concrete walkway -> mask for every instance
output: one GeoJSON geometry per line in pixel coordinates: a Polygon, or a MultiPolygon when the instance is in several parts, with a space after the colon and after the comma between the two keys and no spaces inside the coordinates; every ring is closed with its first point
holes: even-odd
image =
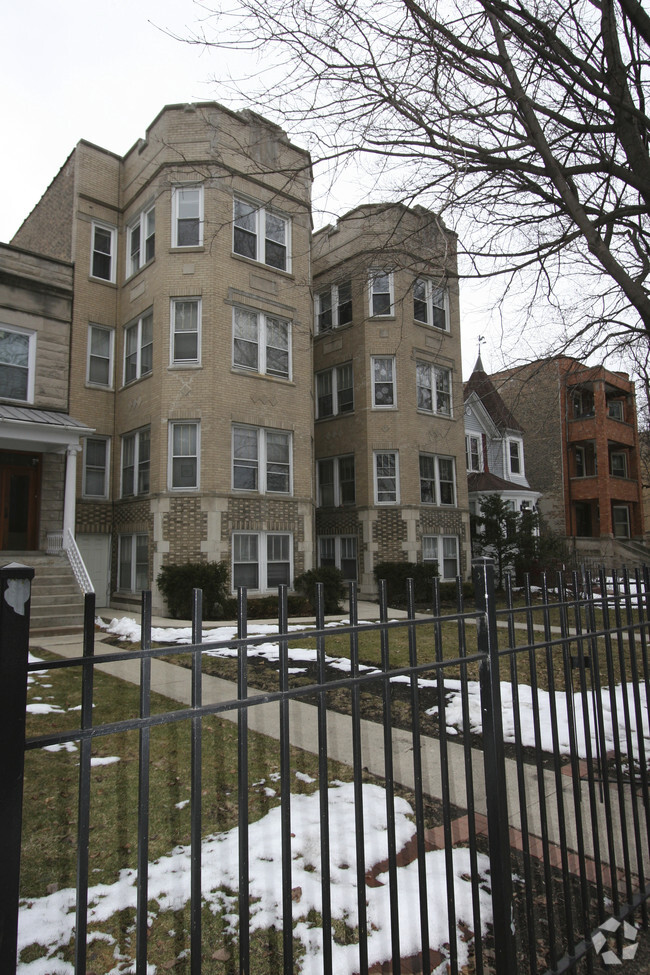
{"type": "MultiPolygon", "coordinates": [[[[468,807],[466,788],[467,769],[471,768],[475,811],[484,816],[487,811],[487,787],[481,749],[464,749],[460,743],[448,740],[450,779],[446,789],[442,779],[439,738],[423,737],[421,751],[424,794],[440,800],[446,794],[452,804],[465,811],[468,807]]],[[[561,794],[557,790],[555,775],[550,771],[543,772],[543,785],[538,779],[536,766],[526,765],[524,769],[529,834],[542,837],[542,811],[546,814],[549,842],[559,847],[561,840],[559,809],[564,809],[567,848],[578,850],[576,803],[573,779],[567,775],[561,775],[561,794]]],[[[151,690],[185,706],[191,706],[191,673],[189,669],[154,659],[151,666],[151,690]]],[[[318,755],[318,727],[316,706],[292,699],[289,710],[291,745],[318,755]]],[[[353,762],[351,716],[328,710],[327,721],[327,749],[329,758],[351,766],[353,762]]],[[[385,777],[384,728],[379,723],[361,720],[362,766],[374,775],[385,777]]],[[[393,771],[396,782],[410,789],[414,788],[413,744],[410,733],[394,728],[392,732],[393,771]]],[[[280,734],[280,710],[277,702],[253,705],[248,708],[248,726],[250,731],[278,741],[280,734]]],[[[82,636],[34,636],[33,649],[37,656],[39,647],[68,658],[82,656],[82,636]]],[[[236,686],[230,682],[203,673],[202,694],[205,705],[236,701],[236,686]]],[[[510,826],[517,831],[522,824],[516,763],[506,759],[506,775],[510,826]]],[[[621,800],[613,795],[614,829],[617,863],[622,864],[623,810],[629,827],[633,820],[630,795],[621,800]]],[[[125,651],[125,660],[98,665],[99,670],[138,685],[140,680],[140,662],[125,651]]],[[[581,780],[578,787],[578,803],[584,822],[585,855],[593,856],[588,784],[581,780]]],[[[594,811],[601,840],[601,859],[606,856],[604,805],[598,802],[594,811]]],[[[96,658],[120,649],[106,643],[98,632],[95,650],[96,658]]],[[[359,609],[360,619],[377,619],[377,605],[369,603],[359,609]]],[[[155,618],[153,626],[182,626],[183,622],[155,618]]],[[[234,708],[219,715],[224,719],[236,722],[238,711],[234,708]]],[[[643,856],[647,877],[650,864],[649,850],[644,845],[643,856]]],[[[403,611],[390,612],[389,619],[404,617],[403,611]]],[[[250,687],[249,697],[263,693],[250,687]]],[[[138,620],[137,614],[119,614],[138,620]]]]}

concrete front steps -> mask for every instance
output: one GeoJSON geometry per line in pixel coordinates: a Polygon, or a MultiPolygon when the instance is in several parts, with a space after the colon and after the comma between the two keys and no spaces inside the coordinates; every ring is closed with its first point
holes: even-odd
{"type": "Polygon", "coordinates": [[[40,552],[31,551],[23,552],[4,552],[0,554],[0,564],[5,565],[14,562],[33,567],[35,571],[32,587],[31,600],[30,635],[80,632],[83,626],[84,597],[75,578],[74,573],[65,554],[50,555],[40,552]]]}

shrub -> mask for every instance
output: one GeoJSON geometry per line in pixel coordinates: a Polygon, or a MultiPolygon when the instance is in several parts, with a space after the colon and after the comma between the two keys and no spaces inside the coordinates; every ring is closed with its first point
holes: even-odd
{"type": "Polygon", "coordinates": [[[388,603],[394,605],[402,605],[406,603],[407,595],[407,580],[411,577],[414,581],[415,598],[416,602],[431,602],[433,581],[438,575],[437,563],[433,562],[412,563],[408,562],[382,562],[375,567],[374,573],[377,584],[381,580],[386,580],[388,603]]]}
{"type": "Polygon", "coordinates": [[[226,561],[203,563],[190,563],[163,566],[157,578],[157,584],[165,599],[170,617],[176,619],[190,619],[192,611],[192,590],[196,588],[203,590],[202,613],[203,619],[221,619],[222,608],[228,594],[227,585],[228,567],[226,561]]]}
{"type": "Polygon", "coordinates": [[[345,598],[346,592],[341,571],[333,566],[322,566],[315,569],[310,570],[297,577],[294,582],[294,588],[309,600],[312,610],[315,611],[316,603],[316,583],[322,583],[324,587],[324,614],[333,614],[341,612],[340,601],[345,598]]]}

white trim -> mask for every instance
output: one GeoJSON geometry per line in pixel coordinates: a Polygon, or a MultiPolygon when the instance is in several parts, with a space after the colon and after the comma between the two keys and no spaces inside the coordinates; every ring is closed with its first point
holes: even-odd
{"type": "Polygon", "coordinates": [[[115,226],[101,221],[92,220],[91,229],[90,272],[89,276],[95,280],[102,281],[109,283],[115,283],[116,277],[116,256],[117,230],[115,226]],[[95,236],[96,230],[100,230],[108,232],[110,236],[109,251],[107,255],[110,263],[109,270],[109,276],[93,273],[94,269],[94,261],[95,253],[104,256],[106,252],[100,250],[96,251],[95,242],[95,236]]]}
{"type": "Polygon", "coordinates": [[[270,494],[285,497],[293,496],[293,436],[291,431],[272,428],[260,427],[239,423],[233,423],[231,430],[231,482],[233,491],[248,494],[270,494]],[[269,435],[280,435],[286,438],[288,449],[288,491],[277,491],[269,490],[268,485],[269,476],[268,441],[269,435]],[[256,436],[256,458],[248,458],[251,463],[242,463],[238,465],[242,470],[248,467],[256,472],[256,487],[248,488],[235,485],[235,460],[244,461],[248,459],[243,457],[235,458],[235,434],[237,430],[253,431],[256,436]]]}
{"type": "Polygon", "coordinates": [[[420,282],[424,285],[425,294],[424,298],[417,299],[426,305],[426,319],[417,318],[415,314],[415,307],[413,313],[414,321],[447,333],[450,331],[449,314],[449,299],[448,288],[443,285],[437,285],[430,279],[422,276],[415,279],[413,287],[413,296],[415,305],[415,289],[420,282]],[[445,323],[442,328],[434,323],[434,312],[436,308],[442,308],[445,323]]]}
{"type": "MultiPolygon", "coordinates": [[[[171,211],[172,217],[171,244],[172,248],[185,249],[200,247],[203,245],[204,233],[204,188],[202,183],[185,183],[172,186],[172,194],[171,211]],[[180,244],[178,241],[178,223],[181,218],[179,214],[179,200],[184,192],[193,190],[198,192],[198,240],[189,244],[180,244]]],[[[189,219],[196,219],[196,217],[192,217],[189,219]]]]}
{"type": "Polygon", "coordinates": [[[397,409],[397,389],[396,366],[396,357],[393,355],[371,355],[371,386],[372,408],[380,410],[393,410],[397,409]],[[386,404],[378,403],[376,399],[376,385],[388,385],[389,383],[377,382],[375,376],[375,364],[380,361],[386,361],[391,363],[391,375],[390,384],[392,387],[392,402],[386,404]]]}
{"type": "MultiPolygon", "coordinates": [[[[19,326],[11,325],[0,323],[0,332],[7,332],[24,336],[28,339],[27,352],[27,369],[26,399],[8,396],[4,394],[0,385],[0,399],[15,403],[22,403],[33,404],[34,398],[37,332],[25,329],[19,326]]],[[[1,365],[6,365],[10,367],[16,364],[0,362],[1,365]]],[[[20,365],[15,368],[25,368],[20,365]]]]}
{"type": "Polygon", "coordinates": [[[114,381],[114,364],[115,332],[114,328],[90,322],[88,326],[87,351],[86,372],[86,383],[93,388],[108,389],[113,389],[114,381]],[[92,338],[93,330],[109,333],[108,372],[108,383],[102,383],[90,378],[90,372],[91,358],[104,359],[104,357],[92,352],[92,338]]]}
{"type": "Polygon", "coordinates": [[[400,484],[399,461],[399,450],[375,450],[373,453],[373,471],[374,493],[374,503],[377,505],[395,505],[400,503],[400,484]],[[377,462],[380,455],[391,455],[394,457],[395,497],[388,500],[379,500],[378,493],[378,481],[377,462]]]}
{"type": "MultiPolygon", "coordinates": [[[[236,592],[235,579],[235,546],[234,541],[236,537],[255,537],[257,541],[257,560],[238,560],[237,565],[256,565],[258,570],[258,585],[254,587],[245,587],[250,591],[263,593],[276,591],[276,586],[271,587],[268,583],[268,567],[275,560],[268,560],[268,537],[280,537],[288,540],[288,550],[289,580],[287,584],[290,590],[293,586],[294,572],[294,540],[292,532],[280,531],[233,531],[231,535],[231,591],[236,592]]],[[[279,564],[281,560],[276,560],[279,564]]]]}
{"type": "Polygon", "coordinates": [[[181,420],[176,419],[168,421],[168,490],[175,492],[197,492],[200,488],[201,429],[200,421],[192,419],[181,420]],[[175,459],[184,457],[194,459],[196,464],[196,470],[195,485],[175,485],[173,468],[175,459]],[[195,454],[174,454],[174,429],[178,426],[195,427],[195,454]]]}
{"type": "Polygon", "coordinates": [[[368,284],[369,314],[371,318],[385,318],[394,317],[394,277],[393,272],[380,268],[372,268],[369,271],[368,284]],[[374,293],[375,295],[374,282],[380,276],[386,276],[388,279],[388,291],[376,291],[377,295],[384,294],[389,294],[389,310],[386,312],[376,313],[374,309],[374,293]]]}
{"type": "MultiPolygon", "coordinates": [[[[234,305],[232,316],[232,368],[249,374],[264,375],[283,380],[292,381],[292,321],[282,316],[262,312],[244,305],[234,305]],[[235,362],[235,343],[236,339],[235,330],[239,312],[255,317],[257,356],[257,368],[250,367],[241,362],[235,362]],[[269,347],[268,334],[268,325],[270,319],[286,326],[287,336],[287,374],[271,371],[268,367],[268,351],[269,347]]],[[[240,336],[240,341],[245,341],[240,336]]]]}
{"type": "Polygon", "coordinates": [[[155,255],[155,204],[150,204],[128,223],[126,230],[126,275],[127,279],[136,273],[141,268],[154,259],[155,255]],[[132,237],[137,228],[139,232],[138,261],[134,267],[132,257],[132,237]],[[153,239],[154,253],[147,259],[147,243],[153,239]],[[153,215],[154,226],[153,233],[148,232],[149,215],[153,215]]]}
{"type": "Polygon", "coordinates": [[[82,487],[82,497],[97,500],[104,500],[109,497],[110,455],[111,437],[103,435],[95,435],[83,438],[82,487]],[[104,468],[104,489],[102,494],[89,494],[87,490],[87,475],[88,471],[87,456],[87,445],[89,440],[98,441],[103,441],[105,445],[104,468]]]}
{"type": "Polygon", "coordinates": [[[170,301],[170,366],[197,365],[201,365],[202,339],[202,298],[199,296],[189,296],[185,297],[172,297],[170,301]],[[175,339],[177,332],[175,327],[176,323],[176,306],[182,303],[196,304],[197,308],[197,322],[196,333],[181,330],[178,334],[196,334],[196,357],[187,359],[175,358],[175,339]]]}
{"type": "Polygon", "coordinates": [[[291,264],[292,222],[290,217],[274,208],[237,194],[233,199],[233,217],[232,250],[233,254],[261,264],[270,269],[287,273],[291,273],[291,264]],[[267,216],[283,222],[285,231],[285,239],[283,243],[285,258],[285,267],[280,267],[266,260],[266,234],[267,216]],[[245,253],[243,248],[237,249],[235,245],[235,233],[237,229],[255,238],[255,257],[245,253]],[[254,229],[235,225],[236,221],[246,217],[253,217],[254,229]],[[237,216],[235,211],[238,203],[251,209],[249,213],[237,216]]]}

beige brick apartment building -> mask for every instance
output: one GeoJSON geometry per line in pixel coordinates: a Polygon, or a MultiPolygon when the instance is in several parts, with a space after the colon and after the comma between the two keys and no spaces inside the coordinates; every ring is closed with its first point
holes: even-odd
{"type": "MultiPolygon", "coordinates": [[[[162,564],[201,560],[226,560],[232,586],[246,585],[252,594],[268,591],[318,563],[335,562],[371,592],[373,566],[384,559],[437,559],[445,577],[468,569],[467,495],[464,473],[459,321],[453,235],[439,232],[431,214],[419,208],[360,208],[311,239],[310,160],[279,128],[251,112],[234,113],[214,103],[165,107],[124,158],[82,140],[10,243],[14,254],[33,252],[75,268],[65,411],[86,427],[80,461],[73,470],[77,485],[71,513],[76,538],[102,605],[128,604],[143,587],[153,587],[162,564]],[[311,273],[316,291],[315,329],[311,273]]],[[[28,547],[43,547],[43,520],[37,505],[38,542],[28,547]]],[[[0,404],[16,400],[0,381],[0,404]]],[[[19,403],[33,410],[40,402],[29,395],[19,403]]]]}
{"type": "Polygon", "coordinates": [[[451,579],[469,569],[468,499],[464,455],[463,401],[455,238],[432,213],[420,207],[363,205],[314,235],[313,246],[315,310],[314,370],[315,374],[315,445],[318,504],[316,526],[319,563],[339,565],[346,577],[359,579],[361,591],[373,591],[373,566],[385,561],[437,561],[441,578],[451,579]]]}

